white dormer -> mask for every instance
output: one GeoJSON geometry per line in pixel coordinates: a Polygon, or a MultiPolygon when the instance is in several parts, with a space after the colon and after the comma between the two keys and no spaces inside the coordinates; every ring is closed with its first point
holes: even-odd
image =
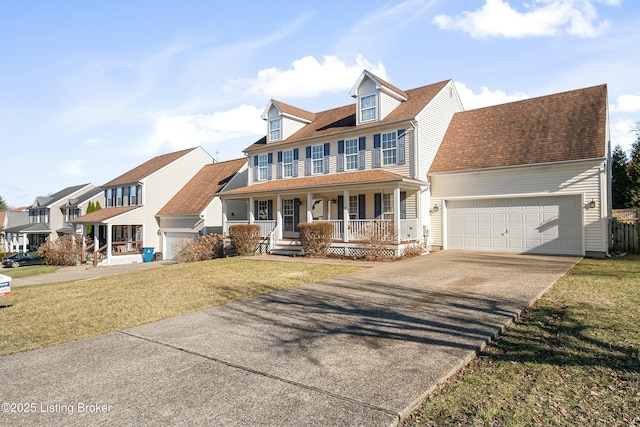
{"type": "Polygon", "coordinates": [[[300,109],[272,99],[268,104],[261,117],[263,120],[267,121],[267,143],[270,143],[285,140],[306,125],[312,122],[315,116],[313,113],[300,109]]]}
{"type": "Polygon", "coordinates": [[[407,94],[403,91],[391,85],[385,81],[365,70],[361,75],[351,90],[350,95],[356,99],[357,115],[356,121],[358,125],[382,120],[401,103],[408,100],[407,94]]]}

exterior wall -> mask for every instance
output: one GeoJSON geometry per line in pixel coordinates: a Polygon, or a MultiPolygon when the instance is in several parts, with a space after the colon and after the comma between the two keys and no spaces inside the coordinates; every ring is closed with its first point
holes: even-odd
{"type": "Polygon", "coordinates": [[[393,111],[401,102],[382,92],[381,91],[378,98],[379,104],[379,116],[380,120],[384,119],[387,115],[393,111]]]}
{"type": "Polygon", "coordinates": [[[585,227],[584,238],[586,252],[604,253],[608,251],[606,233],[608,225],[607,213],[609,209],[606,179],[606,161],[596,161],[543,166],[533,166],[487,171],[431,175],[431,188],[432,198],[430,207],[438,205],[438,211],[431,214],[433,245],[443,246],[446,211],[445,200],[450,199],[512,197],[554,195],[583,195],[584,204],[592,200],[596,201],[596,209],[584,209],[584,223],[585,227]]]}

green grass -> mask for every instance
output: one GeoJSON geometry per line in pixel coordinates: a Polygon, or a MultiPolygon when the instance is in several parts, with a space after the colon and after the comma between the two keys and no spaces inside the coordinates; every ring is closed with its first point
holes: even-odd
{"type": "Polygon", "coordinates": [[[563,426],[567,425],[596,426],[640,425],[640,256],[629,256],[625,258],[602,260],[584,259],[555,284],[551,290],[496,342],[491,345],[456,377],[438,388],[419,409],[402,422],[404,426],[563,426]]]}
{"type": "Polygon", "coordinates": [[[13,279],[28,277],[39,275],[52,273],[58,270],[60,267],[55,266],[41,265],[37,265],[35,266],[27,266],[16,268],[0,268],[0,274],[4,275],[9,276],[13,279]]]}
{"type": "Polygon", "coordinates": [[[87,280],[12,288],[12,295],[3,304],[12,303],[9,307],[0,308],[0,356],[99,335],[266,293],[336,276],[358,270],[358,266],[276,262],[249,260],[238,257],[193,263],[177,264],[128,274],[87,280]]]}

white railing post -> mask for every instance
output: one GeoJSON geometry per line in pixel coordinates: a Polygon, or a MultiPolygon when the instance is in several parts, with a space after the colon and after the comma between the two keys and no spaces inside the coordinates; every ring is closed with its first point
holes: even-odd
{"type": "Polygon", "coordinates": [[[343,242],[349,242],[350,238],[349,221],[350,220],[349,213],[349,191],[344,189],[343,196],[343,235],[343,242]]]}

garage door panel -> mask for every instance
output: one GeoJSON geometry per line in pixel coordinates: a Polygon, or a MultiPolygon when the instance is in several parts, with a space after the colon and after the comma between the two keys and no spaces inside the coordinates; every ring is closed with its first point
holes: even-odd
{"type": "Polygon", "coordinates": [[[447,233],[449,247],[453,249],[482,249],[504,251],[574,255],[582,255],[582,211],[579,197],[571,196],[556,197],[520,198],[476,201],[455,201],[447,203],[448,221],[447,233]]]}

